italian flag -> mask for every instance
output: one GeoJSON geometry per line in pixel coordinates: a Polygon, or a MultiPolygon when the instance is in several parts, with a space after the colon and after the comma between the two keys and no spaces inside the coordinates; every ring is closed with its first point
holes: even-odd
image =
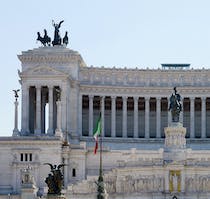
{"type": "Polygon", "coordinates": [[[101,113],[99,117],[95,128],[93,134],[95,141],[94,155],[95,154],[96,154],[98,147],[98,137],[100,136],[101,132],[101,113]]]}

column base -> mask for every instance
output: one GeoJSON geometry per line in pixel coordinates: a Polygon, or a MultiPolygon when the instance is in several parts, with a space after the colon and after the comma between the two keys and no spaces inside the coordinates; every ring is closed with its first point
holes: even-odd
{"type": "Polygon", "coordinates": [[[48,129],[47,131],[47,135],[52,136],[53,136],[53,132],[54,134],[53,129],[48,129]]]}
{"type": "Polygon", "coordinates": [[[13,137],[20,136],[20,133],[18,129],[14,129],[13,132],[13,136],[12,134],[13,137]]]}
{"type": "Polygon", "coordinates": [[[35,129],[34,134],[35,135],[40,136],[41,134],[41,129],[35,129]]]}
{"type": "Polygon", "coordinates": [[[63,133],[61,129],[56,129],[55,132],[55,136],[57,137],[61,137],[62,138],[63,137],[63,133]]]}

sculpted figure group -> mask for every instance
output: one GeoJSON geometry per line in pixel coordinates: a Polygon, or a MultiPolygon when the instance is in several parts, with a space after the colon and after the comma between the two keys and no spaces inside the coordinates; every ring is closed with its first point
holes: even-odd
{"type": "Polygon", "coordinates": [[[63,184],[63,180],[64,178],[62,173],[61,170],[62,167],[66,165],[65,164],[61,164],[57,166],[58,165],[53,165],[49,163],[45,163],[45,165],[49,165],[51,169],[51,172],[46,179],[45,182],[48,186],[48,194],[61,195],[61,192],[63,184]]]}
{"type": "Polygon", "coordinates": [[[44,29],[44,36],[42,37],[40,33],[41,32],[37,32],[37,41],[40,41],[43,45],[44,46],[51,46],[51,43],[52,43],[53,46],[58,45],[62,45],[67,46],[68,42],[68,32],[66,31],[65,35],[62,40],[62,37],[61,39],[59,28],[60,30],[61,24],[65,21],[63,20],[61,21],[57,24],[56,24],[53,19],[52,24],[55,29],[54,32],[54,40],[51,42],[51,38],[47,35],[47,31],[48,30],[44,29]]]}

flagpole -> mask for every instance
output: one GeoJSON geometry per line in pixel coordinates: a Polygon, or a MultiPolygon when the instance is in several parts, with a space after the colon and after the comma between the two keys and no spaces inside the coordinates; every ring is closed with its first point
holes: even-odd
{"type": "MultiPolygon", "coordinates": [[[[102,160],[102,132],[101,132],[99,137],[100,141],[99,140],[100,146],[100,160],[99,167],[99,171],[98,184],[97,182],[98,188],[98,192],[97,199],[104,199],[104,188],[103,175],[102,160]]],[[[102,119],[101,110],[102,104],[101,100],[102,102],[102,96],[100,99],[100,116],[102,119]]],[[[101,130],[103,129],[102,124],[103,126],[103,122],[101,122],[101,130]]]]}

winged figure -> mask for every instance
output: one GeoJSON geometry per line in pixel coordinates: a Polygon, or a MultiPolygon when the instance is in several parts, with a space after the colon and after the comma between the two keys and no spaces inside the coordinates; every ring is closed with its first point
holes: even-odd
{"type": "Polygon", "coordinates": [[[19,89],[15,90],[13,90],[14,94],[14,95],[17,101],[18,96],[19,98],[18,92],[21,90],[19,89]]]}

